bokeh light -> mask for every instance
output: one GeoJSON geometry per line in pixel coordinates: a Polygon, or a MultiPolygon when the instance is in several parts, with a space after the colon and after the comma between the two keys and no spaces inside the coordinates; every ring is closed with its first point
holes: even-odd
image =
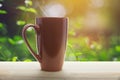
{"type": "Polygon", "coordinates": [[[3,6],[0,2],[0,7],[2,7],[3,6]]]}

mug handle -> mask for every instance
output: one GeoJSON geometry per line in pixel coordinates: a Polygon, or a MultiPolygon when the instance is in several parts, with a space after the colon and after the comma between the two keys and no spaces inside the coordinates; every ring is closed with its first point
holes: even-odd
{"type": "Polygon", "coordinates": [[[34,58],[40,62],[41,62],[41,58],[39,54],[36,54],[30,46],[30,45],[27,40],[26,35],[26,30],[30,27],[34,28],[35,31],[37,35],[37,42],[38,52],[40,52],[39,48],[40,50],[39,46],[40,48],[40,46],[38,42],[40,35],[39,37],[38,33],[40,30],[39,26],[37,25],[32,24],[28,24],[24,26],[22,31],[22,35],[25,42],[26,43],[29,50],[34,57],[34,58]]]}

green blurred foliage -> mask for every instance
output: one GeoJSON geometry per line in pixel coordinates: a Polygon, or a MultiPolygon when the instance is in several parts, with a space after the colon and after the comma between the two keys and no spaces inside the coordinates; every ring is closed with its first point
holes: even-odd
{"type": "Polygon", "coordinates": [[[0,10],[0,14],[6,14],[8,13],[4,10],[0,10]]]}
{"type": "Polygon", "coordinates": [[[16,8],[26,12],[37,13],[37,11],[33,8],[29,8],[24,6],[20,6],[16,8]]]}
{"type": "Polygon", "coordinates": [[[15,23],[20,26],[21,26],[25,25],[25,21],[19,20],[15,23]]]}
{"type": "MultiPolygon", "coordinates": [[[[94,36],[92,33],[91,36],[88,30],[88,32],[86,31],[84,35],[82,32],[84,28],[83,24],[83,12],[80,16],[79,13],[76,16],[76,14],[73,16],[72,17],[68,15],[70,20],[69,20],[68,39],[66,54],[65,60],[70,61],[120,61],[120,37],[119,28],[120,24],[118,23],[115,24],[116,19],[114,15],[117,15],[114,13],[110,13],[114,11],[115,6],[113,6],[112,1],[103,9],[101,9],[99,10],[104,12],[104,11],[110,7],[114,10],[110,10],[103,15],[101,15],[105,18],[108,18],[110,22],[109,21],[110,26],[115,26],[112,32],[114,33],[109,36],[107,32],[101,34],[97,36],[97,33],[93,33],[96,34],[94,38],[96,39],[90,38],[94,36]],[[108,38],[108,39],[106,38],[107,36],[108,38]],[[109,14],[109,19],[108,17],[109,14]],[[114,22],[113,20],[114,18],[114,22]]],[[[25,4],[23,4],[19,5],[19,2],[15,8],[15,10],[19,11],[21,13],[14,17],[16,18],[11,18],[8,22],[8,23],[12,21],[15,22],[16,25],[12,25],[16,28],[12,28],[12,30],[16,30],[20,31],[13,34],[15,35],[9,35],[9,33],[13,33],[14,32],[10,32],[10,28],[8,28],[12,26],[9,26],[3,22],[0,21],[0,60],[3,61],[14,61],[12,62],[19,61],[23,61],[28,62],[33,61],[35,60],[28,50],[21,36],[21,31],[24,25],[28,23],[34,22],[34,19],[33,19],[38,12],[33,5],[34,3],[31,1],[33,0],[25,0],[25,4]]],[[[35,41],[35,31],[31,28],[29,28],[27,32],[27,36],[30,43],[30,44],[35,52],[37,52],[35,41]]],[[[0,9],[0,15],[4,15],[9,14],[9,10],[0,9]]],[[[0,2],[6,2],[7,4],[7,0],[0,0],[0,2]]],[[[46,1],[46,4],[48,4],[49,1],[46,1]]],[[[12,5],[12,3],[8,4],[11,5],[12,5]]],[[[20,0],[23,1],[24,3],[24,0],[20,0]]],[[[44,3],[44,0],[43,2],[40,3],[44,3]]],[[[77,13],[78,11],[76,9],[77,13]]],[[[111,27],[108,28],[111,29],[111,27]]],[[[106,1],[108,0],[104,0],[106,1]]],[[[16,1],[17,3],[17,0],[16,1]]]]}

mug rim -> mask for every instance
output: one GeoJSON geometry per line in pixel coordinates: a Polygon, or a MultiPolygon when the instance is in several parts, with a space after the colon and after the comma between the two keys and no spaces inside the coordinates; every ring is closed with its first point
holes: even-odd
{"type": "Polygon", "coordinates": [[[68,19],[68,17],[36,17],[36,19],[68,19]]]}

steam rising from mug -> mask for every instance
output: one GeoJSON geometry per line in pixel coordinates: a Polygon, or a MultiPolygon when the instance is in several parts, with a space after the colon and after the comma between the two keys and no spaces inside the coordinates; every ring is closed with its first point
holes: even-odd
{"type": "Polygon", "coordinates": [[[66,15],[66,11],[63,5],[59,4],[55,4],[51,3],[52,4],[49,4],[45,6],[43,11],[43,15],[47,17],[64,17],[66,15]]]}

